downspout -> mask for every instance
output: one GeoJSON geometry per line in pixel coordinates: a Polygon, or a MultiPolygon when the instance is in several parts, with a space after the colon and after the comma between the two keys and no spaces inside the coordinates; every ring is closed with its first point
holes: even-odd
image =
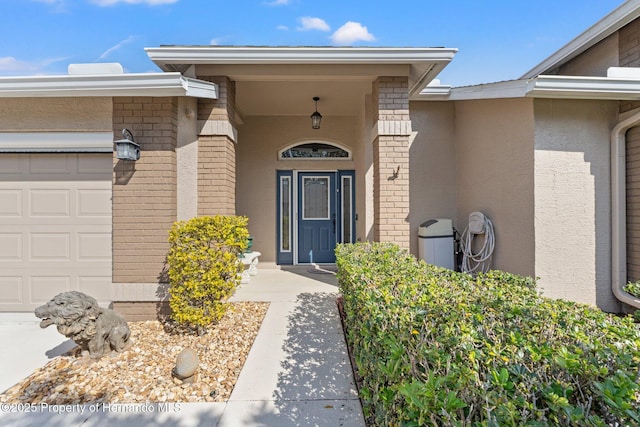
{"type": "Polygon", "coordinates": [[[626,172],[625,157],[626,133],[628,129],[640,124],[640,112],[636,112],[618,123],[611,132],[611,190],[612,262],[612,291],[618,300],[637,309],[640,309],[640,299],[633,296],[623,290],[627,280],[626,229],[626,172]]]}

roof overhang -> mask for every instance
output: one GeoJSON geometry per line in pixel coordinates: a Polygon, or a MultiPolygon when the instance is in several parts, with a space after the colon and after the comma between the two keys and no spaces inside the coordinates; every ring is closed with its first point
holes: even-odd
{"type": "Polygon", "coordinates": [[[410,95],[420,92],[453,58],[458,49],[450,48],[406,48],[354,47],[247,47],[225,46],[164,46],[162,47],[145,49],[150,59],[165,71],[185,71],[192,65],[356,65],[407,65],[410,95]]]}
{"type": "Polygon", "coordinates": [[[456,88],[451,89],[450,94],[422,92],[418,100],[446,101],[529,97],[535,98],[574,99],[610,100],[640,100],[640,78],[624,78],[542,75],[535,78],[456,88]]]}
{"type": "Polygon", "coordinates": [[[0,77],[0,97],[88,97],[105,96],[109,97],[118,96],[185,96],[203,98],[218,99],[218,88],[216,84],[196,79],[185,77],[176,72],[168,73],[112,74],[88,75],[22,76],[18,77],[0,77]]]}
{"type": "Polygon", "coordinates": [[[525,79],[532,78],[551,71],[579,55],[588,49],[611,35],[640,16],[640,2],[636,1],[627,1],[553,54],[523,75],[520,79],[525,79]]]}

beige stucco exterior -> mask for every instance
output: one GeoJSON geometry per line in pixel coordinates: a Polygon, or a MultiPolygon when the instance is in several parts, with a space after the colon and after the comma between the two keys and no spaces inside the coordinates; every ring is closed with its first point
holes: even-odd
{"type": "Polygon", "coordinates": [[[0,99],[0,129],[4,132],[84,132],[111,131],[112,101],[111,97],[88,97],[86,98],[22,98],[0,99]]]}
{"type": "Polygon", "coordinates": [[[466,226],[469,214],[474,211],[481,211],[490,217],[495,226],[496,244],[493,267],[519,274],[533,276],[537,273],[534,267],[534,166],[533,139],[534,123],[532,99],[502,99],[457,102],[455,107],[457,198],[457,217],[456,226],[462,231],[466,226]]]}
{"type": "Polygon", "coordinates": [[[410,159],[410,222],[411,250],[413,254],[418,254],[418,228],[420,224],[427,220],[435,218],[446,218],[457,219],[457,178],[455,132],[455,107],[453,102],[412,102],[410,106],[413,134],[411,138],[409,153],[410,159]]]}
{"type": "Polygon", "coordinates": [[[564,298],[599,306],[604,310],[617,311],[619,306],[611,291],[610,189],[609,144],[610,130],[617,119],[617,102],[562,100],[535,100],[535,113],[535,242],[535,274],[540,277],[539,283],[545,294],[555,298],[564,298]]]}

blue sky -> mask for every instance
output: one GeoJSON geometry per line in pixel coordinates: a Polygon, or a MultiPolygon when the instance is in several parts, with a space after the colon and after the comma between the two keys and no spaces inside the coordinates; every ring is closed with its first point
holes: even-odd
{"type": "Polygon", "coordinates": [[[96,62],[120,62],[127,72],[159,71],[142,49],[164,45],[210,45],[339,46],[444,47],[460,49],[453,61],[439,76],[442,83],[456,86],[516,79],[623,3],[619,0],[397,0],[391,1],[359,0],[11,0],[0,0],[2,23],[0,27],[0,75],[65,74],[69,63],[96,62]]]}

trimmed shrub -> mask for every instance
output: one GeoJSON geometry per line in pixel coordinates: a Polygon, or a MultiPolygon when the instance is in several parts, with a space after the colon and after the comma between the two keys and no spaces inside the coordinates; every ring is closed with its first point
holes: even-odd
{"type": "Polygon", "coordinates": [[[246,249],[249,235],[247,228],[248,218],[242,217],[217,215],[197,217],[190,220],[175,222],[169,234],[170,249],[167,257],[171,314],[172,319],[180,324],[191,327],[202,333],[205,327],[217,321],[224,315],[226,308],[225,300],[233,293],[240,280],[239,275],[244,267],[237,257],[246,249]]]}
{"type": "Polygon", "coordinates": [[[610,315],[592,307],[561,300],[552,300],[538,295],[533,279],[495,271],[475,277],[427,265],[390,243],[342,245],[337,248],[338,279],[343,296],[347,335],[362,382],[360,392],[369,424],[384,426],[457,426],[636,425],[640,423],[640,328],[631,318],[610,315]]]}
{"type": "Polygon", "coordinates": [[[637,282],[629,282],[623,289],[630,294],[638,298],[640,298],[640,281],[635,281],[637,282]]]}

